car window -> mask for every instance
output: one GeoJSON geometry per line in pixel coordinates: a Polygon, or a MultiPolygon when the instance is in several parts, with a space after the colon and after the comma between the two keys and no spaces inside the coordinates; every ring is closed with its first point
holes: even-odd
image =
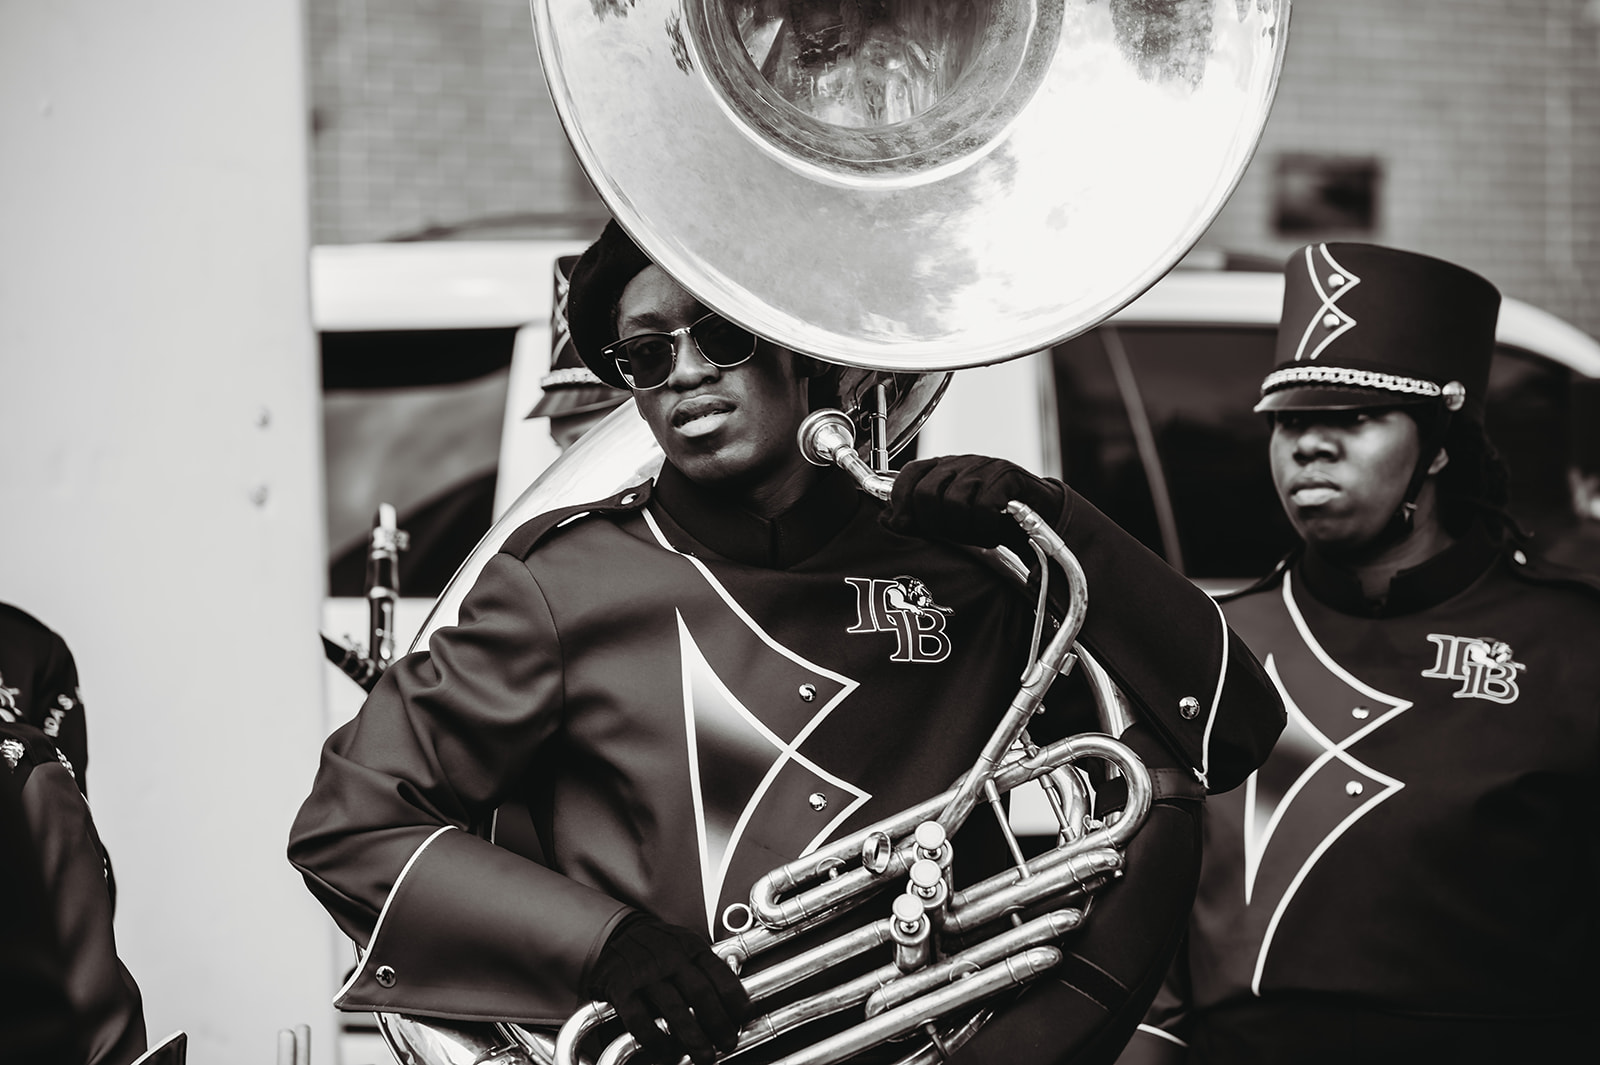
{"type": "Polygon", "coordinates": [[[1053,353],[1066,479],[1148,546],[1185,573],[1199,579],[1235,579],[1263,572],[1293,543],[1293,535],[1277,501],[1266,459],[1266,419],[1251,412],[1260,381],[1273,361],[1274,331],[1259,327],[1106,325],[1058,348],[1053,353]]]}
{"type": "Polygon", "coordinates": [[[410,546],[401,560],[402,591],[406,596],[435,597],[490,525],[515,329],[325,332],[321,337],[322,382],[329,588],[332,596],[363,596],[370,527],[379,502],[396,506],[399,527],[410,534],[410,546]]]}
{"type": "Polygon", "coordinates": [[[1130,420],[1103,339],[1103,331],[1098,329],[1055,347],[1051,353],[1062,479],[1153,550],[1164,554],[1161,533],[1149,484],[1130,420]]]}

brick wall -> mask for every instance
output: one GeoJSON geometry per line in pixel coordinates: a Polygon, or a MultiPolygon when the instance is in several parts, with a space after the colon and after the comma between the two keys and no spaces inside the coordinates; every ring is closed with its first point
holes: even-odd
{"type": "MultiPolygon", "coordinates": [[[[1258,156],[1205,243],[1280,257],[1307,238],[1278,236],[1273,229],[1274,174],[1283,153],[1373,157],[1381,168],[1375,229],[1358,237],[1448,257],[1482,271],[1504,289],[1600,333],[1600,118],[1600,0],[1296,0],[1281,89],[1258,156]]],[[[600,208],[567,147],[540,76],[528,6],[519,0],[308,0],[314,139],[314,238],[325,243],[389,239],[429,231],[518,235],[592,233],[600,208]]]]}
{"type": "Polygon", "coordinates": [[[1381,173],[1375,230],[1357,237],[1450,258],[1484,273],[1506,293],[1536,303],[1600,335],[1600,165],[1600,3],[1572,0],[1296,0],[1278,98],[1256,157],[1232,200],[1209,232],[1206,243],[1282,256],[1306,239],[1273,233],[1273,185],[1278,159],[1284,152],[1376,157],[1381,173]]]}
{"type": "Polygon", "coordinates": [[[313,237],[318,244],[374,241],[430,233],[567,236],[597,231],[603,211],[571,153],[544,88],[527,0],[308,0],[308,21],[313,137],[313,237]]]}

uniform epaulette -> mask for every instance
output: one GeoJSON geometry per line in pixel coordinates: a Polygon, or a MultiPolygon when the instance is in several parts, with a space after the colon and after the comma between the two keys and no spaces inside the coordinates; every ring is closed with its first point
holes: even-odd
{"type": "Polygon", "coordinates": [[[1213,593],[1212,598],[1219,603],[1225,603],[1270,587],[1278,583],[1295,560],[1298,552],[1291,552],[1280,559],[1266,574],[1244,587],[1225,592],[1213,593]]]}
{"type": "Polygon", "coordinates": [[[647,481],[618,492],[612,496],[597,501],[561,508],[543,513],[527,521],[510,535],[500,548],[500,552],[525,560],[550,533],[576,520],[589,516],[630,512],[643,509],[651,494],[652,482],[647,481]]]}
{"type": "Polygon", "coordinates": [[[1509,570],[1515,575],[1528,582],[1544,586],[1561,586],[1575,588],[1600,597],[1600,576],[1551,561],[1523,548],[1512,545],[1504,554],[1509,570]]]}

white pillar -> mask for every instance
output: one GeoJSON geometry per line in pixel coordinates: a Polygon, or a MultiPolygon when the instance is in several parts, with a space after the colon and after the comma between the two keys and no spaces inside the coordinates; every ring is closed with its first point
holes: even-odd
{"type": "Polygon", "coordinates": [[[318,614],[323,578],[316,351],[307,304],[307,125],[300,4],[294,0],[0,0],[0,578],[0,597],[34,613],[65,636],[78,660],[89,719],[91,800],[121,888],[116,926],[121,954],[143,989],[151,1039],[184,1028],[193,1063],[274,1061],[280,1027],[313,1024],[316,1062],[334,1063],[329,924],[282,857],[288,826],[312,779],[321,726],[318,614]]]}

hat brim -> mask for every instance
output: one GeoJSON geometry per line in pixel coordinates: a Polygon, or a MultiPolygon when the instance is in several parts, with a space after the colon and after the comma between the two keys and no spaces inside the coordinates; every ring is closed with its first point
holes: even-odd
{"type": "Polygon", "coordinates": [[[1438,397],[1384,390],[1352,387],[1315,386],[1297,386],[1278,389],[1262,397],[1252,410],[1259,412],[1308,410],[1344,410],[1433,404],[1439,402],[1438,397]]]}
{"type": "Polygon", "coordinates": [[[571,416],[614,407],[630,398],[631,393],[604,385],[553,388],[545,392],[526,418],[571,416]]]}

